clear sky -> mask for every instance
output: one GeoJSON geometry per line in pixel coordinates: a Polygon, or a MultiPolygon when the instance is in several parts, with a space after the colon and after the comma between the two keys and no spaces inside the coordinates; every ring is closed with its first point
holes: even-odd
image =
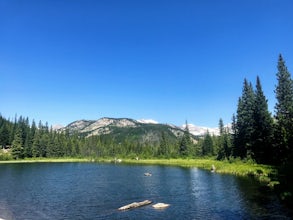
{"type": "Polygon", "coordinates": [[[282,53],[291,74],[293,73],[293,1],[289,0],[116,0],[0,0],[0,113],[7,118],[14,118],[14,114],[26,116],[31,120],[47,122],[51,125],[60,124],[65,125],[78,119],[98,119],[102,117],[125,117],[137,119],[153,119],[162,123],[184,124],[186,119],[190,123],[203,126],[217,127],[219,118],[223,119],[225,124],[231,122],[232,114],[236,111],[238,98],[241,94],[244,77],[255,84],[256,76],[260,76],[264,92],[269,101],[269,108],[273,113],[275,104],[276,66],[279,53],[282,53]]]}

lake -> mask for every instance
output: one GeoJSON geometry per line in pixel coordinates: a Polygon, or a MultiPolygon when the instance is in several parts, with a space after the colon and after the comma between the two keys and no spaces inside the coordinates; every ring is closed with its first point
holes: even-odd
{"type": "Polygon", "coordinates": [[[222,175],[199,169],[164,166],[145,166],[90,163],[24,163],[22,164],[0,164],[0,218],[21,220],[62,219],[204,219],[290,219],[290,212],[282,206],[274,193],[261,186],[251,178],[242,178],[229,175],[222,175]],[[161,202],[171,204],[167,209],[157,210],[150,205],[126,211],[117,211],[118,208],[130,203],[149,199],[154,203],[161,202]],[[153,176],[145,176],[144,172],[150,172],[153,176]]]}

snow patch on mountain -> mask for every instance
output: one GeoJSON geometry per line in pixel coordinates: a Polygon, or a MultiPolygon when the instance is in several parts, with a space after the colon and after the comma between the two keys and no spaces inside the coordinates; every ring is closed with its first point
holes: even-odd
{"type": "Polygon", "coordinates": [[[145,124],[158,124],[160,123],[152,119],[140,119],[138,120],[137,121],[137,122],[145,124]]]}
{"type": "MultiPolygon", "coordinates": [[[[196,136],[203,136],[208,132],[212,135],[219,136],[219,128],[211,128],[202,126],[198,126],[191,124],[189,124],[187,125],[190,133],[196,136]]],[[[186,127],[186,124],[185,124],[180,127],[183,129],[187,128],[186,127]]]]}
{"type": "Polygon", "coordinates": [[[64,128],[64,126],[60,124],[55,124],[57,125],[53,125],[52,128],[54,130],[58,130],[64,128]]]}

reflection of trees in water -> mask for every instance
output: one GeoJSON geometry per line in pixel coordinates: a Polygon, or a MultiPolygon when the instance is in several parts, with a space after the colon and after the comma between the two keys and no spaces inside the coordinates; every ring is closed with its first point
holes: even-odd
{"type": "Polygon", "coordinates": [[[283,217],[279,214],[281,209],[284,214],[283,218],[286,218],[285,214],[287,212],[280,202],[277,196],[270,188],[263,185],[258,182],[252,178],[246,177],[239,177],[235,178],[237,186],[238,186],[240,195],[243,199],[243,205],[245,206],[245,210],[247,210],[247,215],[251,217],[264,218],[272,218],[276,217],[281,218],[283,217]]]}
{"type": "Polygon", "coordinates": [[[234,219],[249,218],[267,218],[282,217],[286,218],[288,215],[275,194],[267,187],[263,186],[253,179],[245,177],[238,177],[231,175],[218,174],[196,169],[190,169],[189,176],[190,178],[189,185],[192,197],[190,200],[193,204],[198,213],[205,213],[209,215],[204,217],[215,218],[230,218],[234,219]]]}

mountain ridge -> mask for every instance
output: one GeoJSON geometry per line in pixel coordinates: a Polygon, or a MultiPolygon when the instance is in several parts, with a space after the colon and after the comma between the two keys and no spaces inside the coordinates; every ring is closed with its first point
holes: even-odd
{"type": "MultiPolygon", "coordinates": [[[[128,118],[121,118],[103,117],[96,120],[89,120],[83,119],[74,121],[65,126],[61,128],[59,126],[58,130],[65,131],[63,130],[68,130],[71,132],[76,132],[86,134],[86,136],[106,134],[111,134],[111,128],[115,127],[122,128],[134,128],[141,127],[147,125],[155,125],[168,126],[170,130],[174,130],[184,132],[186,125],[177,126],[172,124],[166,124],[160,123],[152,119],[137,119],[139,120],[128,118]]],[[[197,126],[192,124],[188,124],[188,128],[190,133],[195,136],[204,136],[208,131],[212,135],[219,135],[219,128],[212,128],[201,126],[197,126]]]]}
{"type": "MultiPolygon", "coordinates": [[[[165,124],[155,123],[152,121],[141,121],[129,118],[112,118],[104,117],[97,120],[84,120],[84,119],[72,122],[65,127],[58,131],[66,131],[72,134],[77,133],[81,135],[86,137],[95,136],[99,136],[103,139],[111,140],[116,143],[124,143],[153,144],[157,144],[161,141],[163,134],[172,142],[176,142],[179,137],[183,136],[184,132],[181,128],[174,126],[170,126],[165,124]]],[[[192,137],[193,140],[196,141],[196,137],[192,137]]]]}

